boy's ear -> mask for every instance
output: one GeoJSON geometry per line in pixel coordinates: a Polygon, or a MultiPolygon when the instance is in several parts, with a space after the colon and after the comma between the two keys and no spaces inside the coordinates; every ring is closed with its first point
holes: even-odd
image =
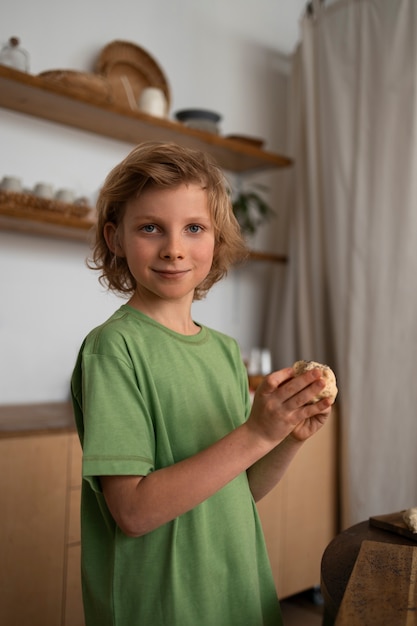
{"type": "Polygon", "coordinates": [[[123,257],[125,256],[123,248],[120,242],[120,239],[117,228],[113,223],[109,222],[104,225],[103,234],[106,241],[108,247],[113,254],[117,256],[123,257]]]}

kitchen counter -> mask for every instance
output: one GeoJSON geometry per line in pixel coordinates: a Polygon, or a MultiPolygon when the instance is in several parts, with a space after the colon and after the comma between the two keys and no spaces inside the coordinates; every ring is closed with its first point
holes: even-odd
{"type": "Polygon", "coordinates": [[[16,405],[0,405],[0,438],[23,436],[34,434],[62,432],[75,432],[75,423],[71,403],[67,402],[60,403],[47,403],[16,405]]]}
{"type": "Polygon", "coordinates": [[[82,452],[69,402],[47,402],[27,404],[0,405],[0,487],[2,514],[0,518],[0,536],[7,539],[0,541],[0,624],[11,626],[39,625],[46,626],[82,626],[83,618],[80,567],[80,508],[82,452]]]}

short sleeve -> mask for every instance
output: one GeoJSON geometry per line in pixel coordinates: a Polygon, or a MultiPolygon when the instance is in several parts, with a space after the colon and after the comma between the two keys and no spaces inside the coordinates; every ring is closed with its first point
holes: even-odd
{"type": "Polygon", "coordinates": [[[99,354],[88,354],[83,356],[82,367],[82,386],[84,434],[83,449],[83,477],[89,481],[93,489],[100,491],[98,476],[109,475],[146,475],[154,469],[155,440],[153,424],[139,387],[134,368],[126,361],[114,356],[99,354]]]}

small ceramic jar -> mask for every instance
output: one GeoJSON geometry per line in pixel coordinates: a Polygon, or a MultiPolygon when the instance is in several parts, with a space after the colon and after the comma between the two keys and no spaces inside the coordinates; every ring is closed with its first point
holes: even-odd
{"type": "Polygon", "coordinates": [[[138,102],[138,106],[141,111],[157,117],[166,117],[167,113],[167,101],[165,95],[161,89],[154,87],[145,87],[140,94],[138,102]]]}

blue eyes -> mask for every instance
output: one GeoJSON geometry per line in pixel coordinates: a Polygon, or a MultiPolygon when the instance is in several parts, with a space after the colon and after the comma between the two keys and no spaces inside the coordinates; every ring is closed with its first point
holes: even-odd
{"type": "MultiPolygon", "coordinates": [[[[146,224],[139,229],[146,233],[152,234],[156,232],[160,232],[160,229],[154,224],[146,224]]],[[[186,230],[193,234],[197,234],[201,232],[202,231],[202,227],[200,225],[196,224],[192,224],[188,226],[187,226],[186,230]]]]}
{"type": "Polygon", "coordinates": [[[197,233],[201,231],[201,227],[198,225],[194,224],[189,226],[189,231],[192,233],[197,233]]]}

